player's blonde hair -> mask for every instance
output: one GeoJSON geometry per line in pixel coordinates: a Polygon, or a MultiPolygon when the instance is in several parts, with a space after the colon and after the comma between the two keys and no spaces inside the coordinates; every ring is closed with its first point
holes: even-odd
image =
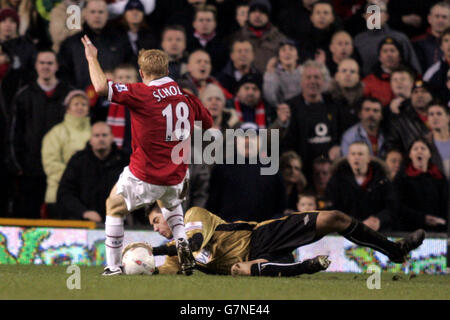
{"type": "Polygon", "coordinates": [[[153,76],[158,78],[168,75],[168,70],[169,58],[167,54],[163,51],[155,49],[148,50],[142,49],[139,52],[138,60],[138,64],[144,75],[149,76],[153,76]]]}

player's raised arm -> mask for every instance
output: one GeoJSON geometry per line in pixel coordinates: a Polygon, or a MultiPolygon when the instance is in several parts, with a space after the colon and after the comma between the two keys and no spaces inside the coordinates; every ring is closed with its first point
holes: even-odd
{"type": "Polygon", "coordinates": [[[88,62],[91,81],[95,89],[96,93],[100,96],[104,96],[108,95],[108,85],[106,76],[103,71],[98,61],[97,56],[98,52],[96,47],[95,47],[86,34],[81,40],[84,46],[85,50],[85,55],[88,62]]]}

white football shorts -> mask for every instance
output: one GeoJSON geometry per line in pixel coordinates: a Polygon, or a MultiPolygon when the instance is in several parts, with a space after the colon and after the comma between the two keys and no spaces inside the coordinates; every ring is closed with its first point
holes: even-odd
{"type": "Polygon", "coordinates": [[[146,205],[153,204],[156,200],[160,200],[163,204],[165,208],[172,208],[182,203],[185,199],[187,192],[189,180],[189,170],[187,170],[185,178],[179,184],[171,186],[161,186],[152,184],[142,181],[132,174],[128,166],[126,166],[120,176],[117,183],[117,193],[124,197],[128,211],[130,212],[140,208],[146,205]]]}

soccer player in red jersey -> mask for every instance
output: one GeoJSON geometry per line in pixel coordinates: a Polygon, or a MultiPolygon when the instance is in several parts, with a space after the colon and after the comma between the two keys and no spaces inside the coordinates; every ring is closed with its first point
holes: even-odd
{"type": "Polygon", "coordinates": [[[171,160],[172,151],[176,145],[188,139],[196,121],[202,121],[202,129],[209,129],[212,125],[211,115],[203,106],[198,98],[181,90],[175,81],[168,77],[168,55],[161,50],[140,50],[138,61],[142,83],[124,84],[108,81],[97,59],[97,49],[85,35],[82,39],[92,83],[98,95],[108,96],[109,101],[129,107],[132,126],[132,153],[129,166],[125,167],[116,184],[113,188],[106,202],[105,240],[107,265],[102,275],[117,275],[122,273],[121,256],[124,232],[123,220],[126,214],[147,204],[151,204],[156,201],[163,206],[163,214],[171,229],[176,240],[178,257],[184,274],[191,275],[195,266],[195,262],[187,240],[181,204],[185,197],[188,185],[188,166],[185,162],[178,164],[171,160]]]}

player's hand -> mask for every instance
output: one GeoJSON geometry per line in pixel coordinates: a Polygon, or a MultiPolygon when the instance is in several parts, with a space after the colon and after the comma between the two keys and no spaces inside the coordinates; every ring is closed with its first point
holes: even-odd
{"type": "Polygon", "coordinates": [[[371,216],[362,222],[364,223],[364,224],[372,229],[376,231],[378,231],[380,227],[380,221],[377,217],[371,216]]]}
{"type": "Polygon", "coordinates": [[[85,53],[86,59],[90,60],[91,59],[97,59],[97,55],[98,53],[97,49],[90,40],[87,35],[86,35],[81,38],[81,40],[85,49],[85,53]]]}
{"type": "Polygon", "coordinates": [[[425,218],[425,224],[429,226],[432,226],[445,225],[446,221],[443,219],[442,218],[430,215],[426,215],[425,218]]]}
{"type": "Polygon", "coordinates": [[[101,221],[102,223],[102,219],[98,212],[94,211],[85,211],[83,214],[83,218],[87,220],[88,220],[100,223],[101,221]]]}

